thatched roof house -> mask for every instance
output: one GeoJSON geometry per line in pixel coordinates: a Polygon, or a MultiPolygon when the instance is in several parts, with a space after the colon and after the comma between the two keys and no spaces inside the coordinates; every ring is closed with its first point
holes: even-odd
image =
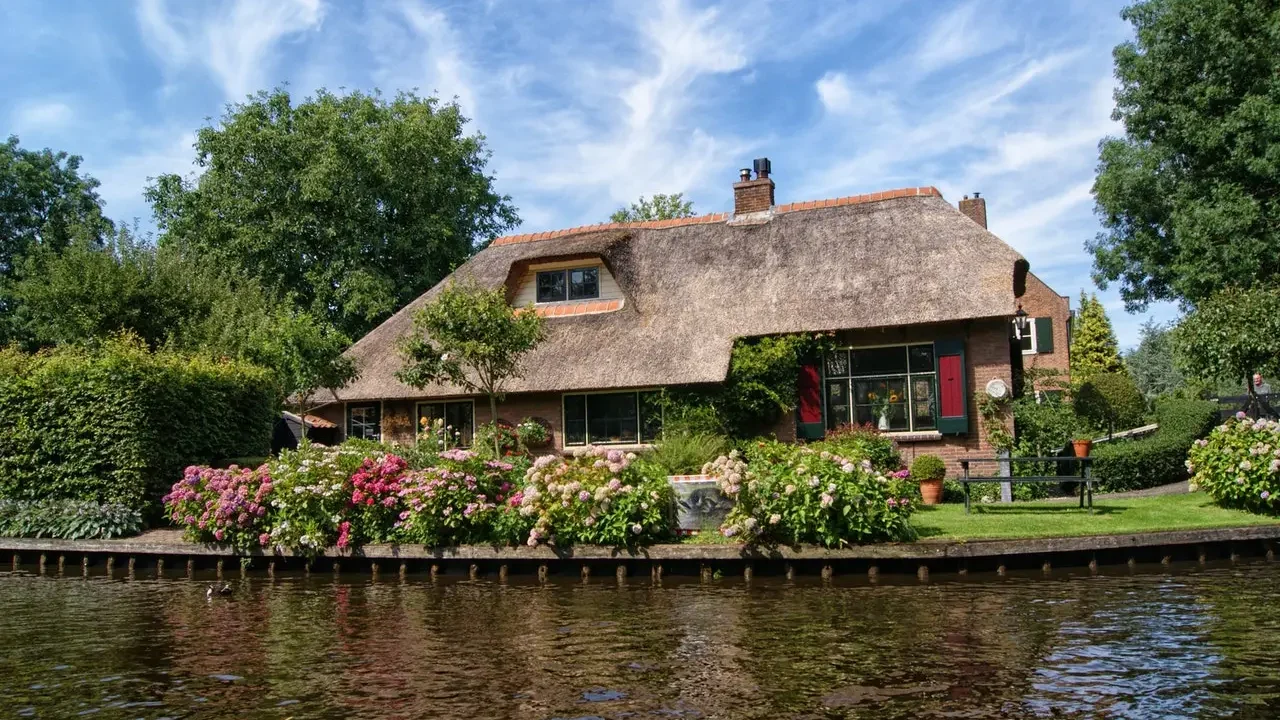
{"type": "MultiPolygon", "coordinates": [[[[734,184],[735,212],[665,221],[600,225],[499,238],[455,272],[490,287],[505,286],[514,304],[532,303],[547,319],[548,338],[528,357],[522,377],[511,382],[499,417],[512,422],[531,415],[540,417],[555,430],[557,445],[615,440],[637,443],[648,440],[630,429],[634,415],[620,399],[578,401],[575,395],[724,381],[735,338],[807,331],[841,331],[852,347],[903,344],[901,374],[894,359],[882,368],[902,390],[904,429],[924,441],[942,441],[946,423],[910,420],[906,346],[953,340],[970,349],[961,374],[971,376],[978,365],[986,370],[959,390],[966,395],[989,375],[1012,382],[1010,323],[1026,285],[1027,261],[973,218],[979,204],[985,224],[985,200],[969,201],[964,213],[947,203],[934,187],[922,187],[775,207],[766,163],[764,174],[734,184]],[[583,437],[579,421],[610,437],[583,437]],[[588,422],[589,405],[601,406],[593,414],[611,419],[588,422]]],[[[421,416],[439,417],[459,426],[488,421],[487,406],[452,407],[467,395],[456,387],[412,388],[395,378],[402,364],[396,345],[412,328],[414,313],[441,289],[443,282],[388,319],[348,350],[360,369],[360,378],[339,392],[329,411],[347,431],[409,438],[421,416]],[[353,422],[350,406],[360,408],[353,422]]],[[[859,419],[847,399],[856,381],[859,356],[850,356],[820,371],[822,408],[800,408],[810,424],[834,425],[859,419]],[[839,391],[849,407],[840,408],[839,391]]],[[[939,352],[930,347],[929,374],[921,373],[919,403],[946,404],[948,390],[937,381],[939,352]]],[[[966,427],[958,435],[969,436],[967,402],[961,398],[966,427]]]]}

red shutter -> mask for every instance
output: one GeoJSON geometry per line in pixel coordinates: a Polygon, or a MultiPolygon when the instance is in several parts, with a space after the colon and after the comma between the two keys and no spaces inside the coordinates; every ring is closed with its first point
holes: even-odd
{"type": "Polygon", "coordinates": [[[964,406],[962,364],[960,355],[939,356],[939,371],[940,413],[942,417],[956,417],[964,415],[964,406]]]}
{"type": "Polygon", "coordinates": [[[819,371],[816,365],[801,366],[798,387],[799,402],[798,407],[798,418],[800,423],[822,423],[822,408],[820,380],[819,371]]]}

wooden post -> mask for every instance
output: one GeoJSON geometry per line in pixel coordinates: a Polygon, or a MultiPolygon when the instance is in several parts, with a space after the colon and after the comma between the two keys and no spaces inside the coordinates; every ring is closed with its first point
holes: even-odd
{"type": "Polygon", "coordinates": [[[929,567],[925,564],[920,564],[918,567],[917,574],[918,580],[922,582],[928,582],[929,576],[929,567]]]}
{"type": "Polygon", "coordinates": [[[712,579],[712,570],[710,566],[704,563],[700,567],[700,576],[701,582],[706,583],[710,582],[712,579]]]}
{"type": "Polygon", "coordinates": [[[1198,563],[1202,566],[1206,564],[1207,560],[1207,549],[1202,545],[1197,546],[1198,559],[1198,563]]]}
{"type": "Polygon", "coordinates": [[[64,573],[66,557],[60,554],[58,558],[58,573],[61,577],[64,573]]]}
{"type": "Polygon", "coordinates": [[[963,558],[959,560],[959,566],[957,570],[958,574],[962,576],[967,576],[968,573],[967,560],[963,558]]]}
{"type": "Polygon", "coordinates": [[[583,564],[580,571],[582,580],[585,583],[589,581],[590,575],[590,566],[586,564],[583,564]]]}
{"type": "Polygon", "coordinates": [[[114,564],[114,556],[108,555],[106,559],[106,572],[109,577],[113,576],[114,564]]]}
{"type": "Polygon", "coordinates": [[[311,572],[312,563],[309,559],[304,562],[304,577],[309,577],[311,572]]]}
{"type": "Polygon", "coordinates": [[[1127,565],[1131,572],[1136,568],[1137,562],[1136,557],[1132,556],[1128,556],[1127,565]]]}
{"type": "Polygon", "coordinates": [[[795,570],[794,566],[790,563],[786,563],[784,571],[786,580],[789,581],[794,581],[795,575],[795,570]]]}
{"type": "MultiPolygon", "coordinates": [[[[545,564],[541,564],[538,568],[537,575],[539,582],[545,583],[547,581],[548,573],[548,566],[545,564]]],[[[434,572],[434,565],[433,567],[433,574],[434,572]]]]}
{"type": "Polygon", "coordinates": [[[192,580],[194,575],[194,559],[189,557],[186,564],[186,579],[192,580]]]}
{"type": "Polygon", "coordinates": [[[1264,541],[1265,557],[1268,562],[1274,561],[1275,554],[1273,544],[1270,540],[1264,541]]]}
{"type": "Polygon", "coordinates": [[[136,560],[136,556],[129,556],[127,563],[127,578],[131,580],[135,579],[136,560]]]}
{"type": "Polygon", "coordinates": [[[997,572],[998,576],[1004,577],[1007,573],[1007,568],[1005,564],[1000,564],[997,568],[997,572]]]}
{"type": "Polygon", "coordinates": [[[1167,566],[1171,565],[1172,560],[1172,556],[1167,553],[1162,556],[1161,564],[1167,567],[1167,566]]]}
{"type": "Polygon", "coordinates": [[[429,571],[430,577],[433,581],[436,579],[439,572],[439,564],[432,564],[429,571]]]}
{"type": "Polygon", "coordinates": [[[626,564],[618,564],[616,568],[616,577],[619,583],[625,582],[627,577],[628,572],[626,564]]]}
{"type": "Polygon", "coordinates": [[[370,567],[371,576],[371,580],[375,581],[378,579],[379,569],[379,565],[375,562],[371,562],[370,567]]]}
{"type": "Polygon", "coordinates": [[[748,583],[752,581],[753,577],[753,567],[752,563],[748,562],[744,564],[743,573],[744,579],[748,583]]]}
{"type": "Polygon", "coordinates": [[[216,562],[216,578],[219,580],[223,580],[224,570],[224,561],[222,558],[218,558],[216,562]]]}
{"type": "Polygon", "coordinates": [[[20,557],[18,553],[14,553],[12,556],[12,569],[15,573],[17,571],[20,565],[20,557]]]}
{"type": "Polygon", "coordinates": [[[1052,571],[1051,561],[1047,559],[1042,562],[1042,573],[1045,575],[1050,575],[1052,571]]]}
{"type": "Polygon", "coordinates": [[[274,580],[275,576],[275,564],[276,564],[274,560],[269,560],[267,566],[267,573],[269,578],[274,580]]]}
{"type": "Polygon", "coordinates": [[[407,577],[407,561],[402,561],[399,566],[399,576],[401,581],[405,581],[407,577]]]}
{"type": "Polygon", "coordinates": [[[83,555],[82,558],[82,577],[88,578],[89,574],[89,559],[87,555],[83,555]]]}
{"type": "Polygon", "coordinates": [[[40,553],[38,561],[38,573],[43,576],[45,573],[47,558],[45,553],[40,553]]]}
{"type": "Polygon", "coordinates": [[[478,565],[473,563],[469,568],[469,580],[476,580],[478,577],[478,572],[479,570],[478,565]]]}
{"type": "Polygon", "coordinates": [[[507,564],[503,564],[499,566],[498,578],[499,576],[499,582],[506,583],[508,578],[509,569],[507,564]]]}
{"type": "Polygon", "coordinates": [[[879,569],[877,565],[873,564],[868,567],[868,577],[871,582],[875,582],[878,581],[879,573],[879,569]]]}
{"type": "Polygon", "coordinates": [[[1098,571],[1098,565],[1096,557],[1096,554],[1092,556],[1088,565],[1091,574],[1096,575],[1098,571]]]}
{"type": "Polygon", "coordinates": [[[828,564],[823,566],[821,571],[821,575],[822,579],[826,581],[830,581],[833,577],[834,572],[832,566],[828,564]]]}
{"type": "Polygon", "coordinates": [[[243,581],[247,576],[247,571],[249,563],[245,562],[246,558],[241,558],[239,563],[240,567],[240,577],[243,581]]]}
{"type": "Polygon", "coordinates": [[[163,578],[164,570],[164,556],[159,556],[161,557],[157,557],[156,564],[156,578],[163,578]]]}
{"type": "Polygon", "coordinates": [[[333,563],[332,570],[334,577],[337,578],[340,574],[340,562],[336,560],[333,563]]]}

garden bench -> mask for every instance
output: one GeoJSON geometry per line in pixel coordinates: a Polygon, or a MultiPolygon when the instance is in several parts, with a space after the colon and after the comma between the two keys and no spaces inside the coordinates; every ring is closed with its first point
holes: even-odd
{"type": "Polygon", "coordinates": [[[981,482],[1069,482],[1074,480],[1082,484],[1080,496],[1080,508],[1084,508],[1087,500],[1089,512],[1093,513],[1092,494],[1092,477],[1089,467],[1091,458],[1082,458],[1071,456],[1041,457],[973,458],[960,461],[964,477],[958,480],[962,485],[964,490],[966,515],[971,511],[970,484],[981,482]],[[1020,477],[998,476],[974,476],[970,474],[970,464],[976,462],[1009,462],[1011,466],[1015,463],[1040,462],[1049,462],[1060,463],[1065,461],[1079,464],[1079,476],[1036,476],[1020,477]]]}

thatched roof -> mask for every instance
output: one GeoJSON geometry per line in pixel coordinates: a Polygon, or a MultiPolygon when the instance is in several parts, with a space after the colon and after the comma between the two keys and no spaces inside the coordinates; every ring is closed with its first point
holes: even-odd
{"type": "MultiPolygon", "coordinates": [[[[514,269],[545,258],[599,256],[613,273],[626,298],[618,311],[547,319],[548,338],[524,362],[524,376],[507,384],[510,392],[583,390],[717,382],[725,379],[734,338],[803,331],[874,328],[1012,315],[1015,309],[1015,276],[1026,275],[1026,261],[1012,248],[945,202],[933,187],[779,207],[769,217],[741,221],[721,215],[658,223],[597,226],[499,239],[456,271],[494,288],[519,275],[514,269]]],[[[359,379],[337,394],[343,400],[429,397],[463,393],[452,387],[411,388],[394,378],[402,364],[396,342],[412,329],[413,314],[437,293],[444,282],[399,311],[347,351],[362,371],[359,379]]]]}

